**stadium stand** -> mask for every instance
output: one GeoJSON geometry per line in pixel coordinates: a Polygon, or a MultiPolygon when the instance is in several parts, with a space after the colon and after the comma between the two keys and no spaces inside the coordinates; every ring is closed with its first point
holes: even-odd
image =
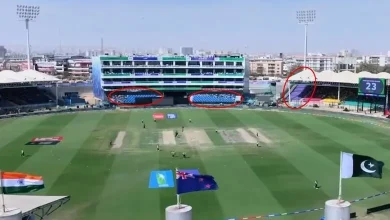
{"type": "Polygon", "coordinates": [[[70,106],[75,105],[85,105],[86,103],[85,99],[81,98],[78,92],[66,92],[64,96],[62,97],[64,101],[64,105],[70,106]]]}
{"type": "Polygon", "coordinates": [[[25,87],[23,88],[5,88],[0,90],[0,96],[4,98],[8,105],[9,106],[5,105],[5,107],[20,106],[26,105],[43,104],[48,103],[53,101],[45,91],[42,91],[35,87],[25,87]]]}
{"type": "Polygon", "coordinates": [[[193,103],[201,103],[205,104],[207,103],[211,104],[216,103],[224,103],[222,104],[235,103],[236,101],[236,96],[232,94],[196,94],[191,97],[193,103]]]}
{"type": "MultiPolygon", "coordinates": [[[[337,101],[338,93],[338,87],[322,86],[317,86],[316,90],[314,94],[313,98],[318,99],[322,99],[323,101],[326,99],[333,99],[337,101]]],[[[310,85],[306,85],[298,84],[293,90],[292,88],[291,96],[291,100],[294,101],[298,101],[302,99],[309,98],[311,95],[314,88],[314,86],[310,85]]],[[[357,88],[353,88],[344,87],[340,88],[340,101],[343,101],[348,100],[352,101],[356,98],[357,94],[357,88]]],[[[328,101],[331,102],[336,102],[334,101],[328,101]]]]}
{"type": "MultiPolygon", "coordinates": [[[[390,74],[385,72],[374,74],[367,72],[354,73],[346,71],[338,73],[331,71],[323,71],[315,74],[317,85],[314,95],[308,104],[314,107],[327,106],[331,107],[338,106],[342,108],[355,109],[359,111],[366,110],[382,111],[385,106],[385,97],[358,96],[358,86],[359,78],[373,78],[390,79],[390,74]]],[[[314,74],[309,70],[305,70],[296,74],[290,78],[291,88],[290,97],[286,94],[286,100],[290,100],[292,105],[297,106],[308,101],[309,97],[312,95],[314,87],[314,74]]]]}
{"type": "MultiPolygon", "coordinates": [[[[358,90],[357,85],[360,78],[377,78],[390,79],[390,74],[385,72],[374,74],[367,72],[354,73],[347,71],[336,73],[332,71],[322,71],[324,72],[315,73],[317,85],[313,98],[310,102],[313,104],[336,105],[357,106],[357,105],[362,106],[365,108],[372,108],[374,102],[375,106],[384,104],[384,98],[378,97],[358,97],[358,90]]],[[[291,98],[291,102],[305,102],[312,94],[314,88],[313,84],[314,80],[314,74],[309,70],[305,70],[291,77],[290,81],[294,83],[294,86],[291,86],[291,90],[290,94],[291,98]]],[[[288,94],[286,94],[286,99],[289,100],[288,94]]]]}
{"type": "Polygon", "coordinates": [[[60,80],[55,77],[33,70],[27,70],[20,72],[14,72],[9,70],[5,70],[0,72],[0,114],[11,113],[15,112],[32,111],[37,108],[45,108],[52,107],[56,105],[55,101],[56,97],[44,88],[47,86],[51,86],[60,80]]]}
{"type": "Polygon", "coordinates": [[[138,99],[158,98],[159,98],[159,96],[155,94],[137,94],[133,95],[124,94],[120,95],[114,95],[110,98],[113,99],[115,102],[120,103],[129,104],[133,104],[137,102],[138,99]]]}
{"type": "MultiPolygon", "coordinates": [[[[343,83],[350,84],[357,84],[359,79],[364,77],[371,78],[379,78],[390,79],[390,74],[386,72],[382,72],[377,74],[370,73],[365,71],[358,73],[354,73],[349,71],[345,71],[337,73],[336,73],[332,71],[324,71],[320,72],[315,72],[317,84],[318,83],[325,82],[343,83]]],[[[314,77],[313,73],[309,70],[305,70],[296,74],[289,79],[292,81],[308,82],[312,82],[314,81],[314,77]]]]}

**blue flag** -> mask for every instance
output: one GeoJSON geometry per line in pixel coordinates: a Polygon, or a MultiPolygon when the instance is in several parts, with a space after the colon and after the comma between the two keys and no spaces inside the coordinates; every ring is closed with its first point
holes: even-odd
{"type": "Polygon", "coordinates": [[[213,176],[207,175],[198,175],[184,172],[180,171],[176,171],[177,194],[181,194],[186,193],[200,191],[217,190],[218,186],[213,176]]]}

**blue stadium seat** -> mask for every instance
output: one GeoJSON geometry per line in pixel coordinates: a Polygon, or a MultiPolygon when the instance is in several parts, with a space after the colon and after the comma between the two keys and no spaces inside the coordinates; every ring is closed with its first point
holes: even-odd
{"type": "Polygon", "coordinates": [[[235,95],[231,94],[198,94],[193,96],[192,97],[192,102],[197,103],[207,103],[212,104],[219,103],[228,104],[235,103],[235,95]]]}
{"type": "Polygon", "coordinates": [[[112,99],[119,103],[128,104],[135,104],[137,98],[157,98],[161,97],[156,94],[136,94],[134,95],[116,95],[112,96],[112,99]]]}

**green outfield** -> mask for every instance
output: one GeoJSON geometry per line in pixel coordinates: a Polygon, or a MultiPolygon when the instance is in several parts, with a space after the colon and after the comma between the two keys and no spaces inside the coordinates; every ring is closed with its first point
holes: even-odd
{"type": "MultiPolygon", "coordinates": [[[[165,219],[165,206],[176,203],[175,189],[148,189],[149,175],[151,170],[172,169],[176,167],[187,169],[198,169],[203,173],[213,175],[219,184],[220,190],[187,194],[182,197],[183,203],[193,206],[194,211],[193,218],[197,220],[223,220],[227,218],[252,216],[295,211],[323,207],[326,200],[337,197],[340,151],[369,155],[390,165],[390,133],[386,122],[358,117],[343,115],[345,119],[297,113],[247,110],[155,109],[151,110],[140,109],[128,111],[104,111],[37,116],[0,120],[0,169],[7,171],[18,171],[40,175],[44,177],[46,188],[36,194],[43,195],[71,195],[71,201],[53,214],[53,219],[119,219],[165,219]],[[65,140],[54,146],[30,146],[24,145],[34,137],[49,137],[51,136],[63,136],[65,140]],[[178,119],[169,119],[153,122],[152,113],[177,113],[178,119]],[[171,150],[178,152],[186,152],[191,158],[171,157],[171,150]],[[322,187],[319,191],[313,188],[313,181],[317,179],[322,187]],[[22,149],[27,153],[28,157],[19,157],[22,149]],[[172,136],[176,129],[180,134],[177,139],[172,136]],[[156,151],[156,144],[161,146],[162,151],[156,151]],[[146,128],[142,128],[141,120],[145,120],[146,128]],[[181,126],[185,126],[185,132],[181,133],[181,126]],[[114,146],[110,147],[109,141],[114,141],[114,146]],[[374,125],[366,122],[374,122],[381,126],[374,125]],[[262,147],[255,147],[258,141],[262,147]]],[[[389,167],[385,165],[383,179],[358,178],[344,180],[344,193],[346,201],[390,190],[390,178],[389,167]]],[[[353,210],[361,212],[363,209],[387,203],[390,197],[386,195],[353,204],[353,210]]],[[[291,219],[318,219],[324,213],[320,211],[299,215],[277,217],[282,220],[291,219]]]]}

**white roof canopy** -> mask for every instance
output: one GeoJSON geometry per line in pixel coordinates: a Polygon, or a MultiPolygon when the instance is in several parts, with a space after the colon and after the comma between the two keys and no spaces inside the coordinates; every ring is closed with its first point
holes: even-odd
{"type": "MultiPolygon", "coordinates": [[[[54,211],[62,205],[66,203],[70,200],[70,196],[45,196],[23,195],[9,195],[5,194],[4,197],[4,201],[6,208],[6,212],[12,211],[18,209],[22,212],[22,216],[25,217],[34,214],[38,214],[42,217],[48,215],[50,211],[54,211]],[[55,207],[50,207],[52,205],[55,207]]],[[[0,212],[0,218],[4,213],[3,211],[1,207],[0,212]]]]}
{"type": "MultiPolygon", "coordinates": [[[[336,73],[332,71],[324,71],[320,72],[315,72],[317,82],[332,82],[339,83],[358,84],[359,77],[360,78],[377,78],[390,79],[390,74],[386,72],[383,72],[376,74],[364,71],[359,73],[354,73],[349,71],[345,71],[337,73],[336,73]]],[[[292,81],[314,82],[314,77],[313,73],[309,70],[305,70],[296,74],[289,79],[292,81]]]]}
{"type": "Polygon", "coordinates": [[[33,70],[25,70],[20,72],[16,72],[8,70],[5,70],[0,72],[0,84],[11,83],[15,83],[44,82],[59,81],[59,79],[53,76],[49,75],[33,70]]]}

